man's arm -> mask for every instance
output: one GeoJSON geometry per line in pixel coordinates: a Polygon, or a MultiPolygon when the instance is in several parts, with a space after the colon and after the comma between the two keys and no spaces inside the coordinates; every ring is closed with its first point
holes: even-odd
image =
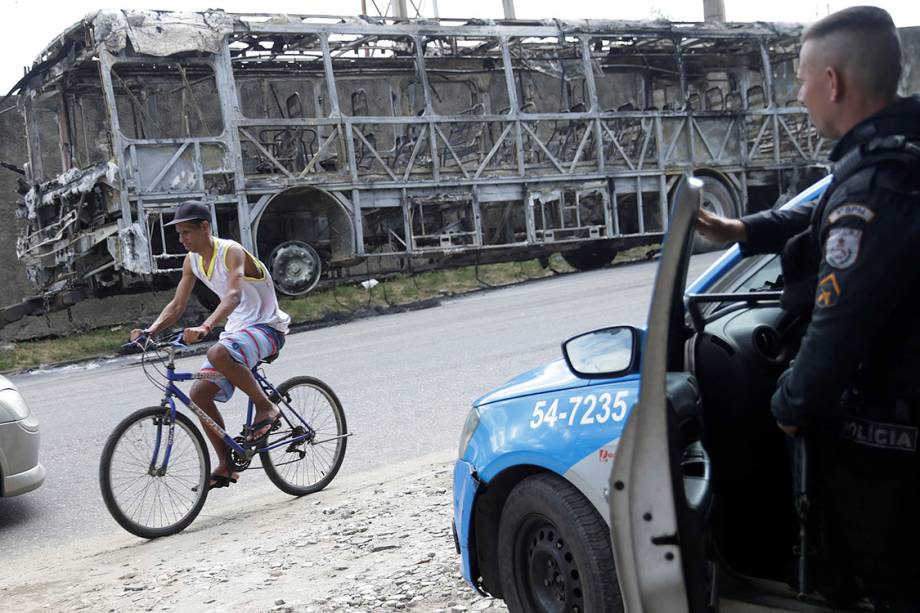
{"type": "Polygon", "coordinates": [[[914,261],[915,242],[920,224],[913,203],[900,201],[891,195],[874,199],[876,204],[863,204],[848,200],[828,208],[827,223],[822,230],[822,251],[813,314],[793,366],[780,377],[772,402],[772,413],[781,426],[797,426],[834,420],[843,391],[853,379],[870,343],[890,316],[902,295],[907,275],[914,275],[910,263],[914,261]]]}
{"type": "MultiPolygon", "coordinates": [[[[211,330],[213,326],[227,318],[237,308],[241,300],[241,288],[245,270],[245,256],[243,250],[239,247],[234,246],[229,249],[226,256],[226,263],[228,271],[228,290],[212,314],[199,326],[186,329],[183,334],[183,339],[188,345],[202,340],[211,330]]],[[[214,257],[218,257],[215,252],[214,257]]]]}
{"type": "Polygon", "coordinates": [[[752,255],[771,253],[779,253],[790,238],[806,230],[810,224],[814,205],[806,205],[785,209],[763,211],[742,217],[739,221],[744,225],[744,238],[739,241],[742,254],[745,257],[752,255]]]}
{"type": "MultiPolygon", "coordinates": [[[[194,286],[197,280],[191,269],[190,257],[188,254],[184,259],[182,275],[173,299],[167,304],[154,322],[147,328],[147,332],[155,334],[175,324],[181,317],[186,309],[194,286]]],[[[136,329],[131,332],[131,341],[139,337],[144,331],[136,329]]]]}
{"type": "Polygon", "coordinates": [[[804,231],[809,226],[813,206],[802,206],[783,210],[770,210],[748,215],[738,219],[716,215],[703,209],[699,209],[696,227],[701,235],[717,243],[738,242],[743,256],[767,253],[778,253],[791,237],[804,231]]]}

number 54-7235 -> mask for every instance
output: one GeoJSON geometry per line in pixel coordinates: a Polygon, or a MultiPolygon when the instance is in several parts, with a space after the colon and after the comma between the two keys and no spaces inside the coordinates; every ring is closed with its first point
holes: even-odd
{"type": "Polygon", "coordinates": [[[568,399],[568,407],[564,399],[560,408],[560,399],[537,401],[533,408],[530,424],[531,428],[537,428],[545,424],[555,428],[557,422],[567,426],[603,424],[611,420],[617,422],[622,421],[628,413],[627,399],[630,391],[622,390],[612,394],[608,392],[604,392],[599,395],[589,394],[582,396],[573,396],[568,399]]]}

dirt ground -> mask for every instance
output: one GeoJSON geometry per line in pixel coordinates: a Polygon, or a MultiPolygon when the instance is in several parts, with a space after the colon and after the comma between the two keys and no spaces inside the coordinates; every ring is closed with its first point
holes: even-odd
{"type": "Polygon", "coordinates": [[[180,534],[148,542],[121,531],[100,539],[75,541],[52,550],[6,562],[0,577],[0,600],[5,611],[104,611],[224,611],[345,612],[401,610],[450,613],[506,610],[501,601],[480,597],[462,580],[450,530],[452,453],[445,452],[356,475],[340,475],[324,492],[279,503],[277,498],[251,500],[228,515],[208,514],[208,506],[190,527],[180,534]]]}

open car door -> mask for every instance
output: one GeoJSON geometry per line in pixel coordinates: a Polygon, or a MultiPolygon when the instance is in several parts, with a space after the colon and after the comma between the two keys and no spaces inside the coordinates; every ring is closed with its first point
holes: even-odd
{"type": "Polygon", "coordinates": [[[628,613],[694,613],[714,610],[715,592],[711,562],[707,558],[705,517],[708,488],[708,458],[701,444],[682,441],[682,419],[700,405],[698,389],[692,376],[684,372],[684,319],[683,294],[702,182],[686,175],[676,190],[654,287],[643,350],[639,401],[629,419],[619,445],[609,483],[612,539],[619,583],[628,613]]]}

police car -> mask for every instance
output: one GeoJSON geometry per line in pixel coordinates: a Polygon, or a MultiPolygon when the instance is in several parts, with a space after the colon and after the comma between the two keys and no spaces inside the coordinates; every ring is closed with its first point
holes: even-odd
{"type": "MultiPolygon", "coordinates": [[[[690,179],[679,188],[685,202],[675,204],[662,254],[647,329],[618,326],[581,334],[563,343],[563,358],[520,375],[475,402],[463,428],[453,477],[454,533],[465,579],[477,590],[505,600],[512,611],[620,611],[777,610],[779,600],[796,597],[793,589],[798,528],[785,438],[772,421],[768,404],[777,378],[794,354],[806,322],[788,316],[778,305],[782,280],[778,256],[742,257],[736,245],[689,286],[685,283],[697,196],[690,179]],[[643,410],[633,411],[640,399],[640,363],[643,410]],[[764,608],[743,608],[762,598],[764,608]],[[616,547],[616,565],[610,537],[612,525],[616,547]]],[[[831,182],[829,176],[803,192],[784,206],[806,206],[815,202],[831,182]]]]}

